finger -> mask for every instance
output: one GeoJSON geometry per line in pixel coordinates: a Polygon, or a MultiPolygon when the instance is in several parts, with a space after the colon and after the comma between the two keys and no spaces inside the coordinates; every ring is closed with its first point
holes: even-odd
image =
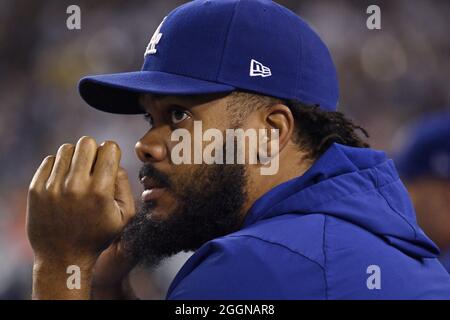
{"type": "Polygon", "coordinates": [[[115,191],[114,200],[118,203],[122,213],[123,217],[124,223],[127,223],[135,214],[134,198],[129,181],[127,173],[123,168],[119,167],[116,180],[115,187],[115,191]]]}
{"type": "Polygon", "coordinates": [[[46,187],[50,190],[60,189],[63,183],[71,165],[72,157],[75,147],[71,144],[63,144],[58,150],[54,164],[50,175],[47,181],[46,187]]]}
{"type": "Polygon", "coordinates": [[[48,178],[50,175],[55,160],[55,156],[51,155],[52,156],[48,156],[44,159],[39,167],[35,173],[30,184],[30,190],[40,190],[44,188],[48,178]]]}
{"type": "Polygon", "coordinates": [[[100,146],[97,151],[97,156],[92,175],[93,181],[93,186],[95,190],[102,190],[109,193],[109,194],[114,195],[115,184],[120,161],[121,153],[119,146],[115,142],[111,141],[105,141],[100,146]]]}
{"type": "Polygon", "coordinates": [[[76,145],[73,156],[68,177],[68,183],[77,182],[81,180],[89,180],[90,176],[95,159],[97,151],[97,145],[94,139],[90,137],[85,136],[80,138],[76,145]]]}

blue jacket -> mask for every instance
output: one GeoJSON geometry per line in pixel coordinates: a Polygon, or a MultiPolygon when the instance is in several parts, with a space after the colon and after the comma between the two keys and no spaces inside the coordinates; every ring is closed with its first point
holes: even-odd
{"type": "Polygon", "coordinates": [[[313,165],[305,174],[275,187],[255,202],[248,214],[241,230],[205,243],[183,266],[172,283],[167,294],[167,299],[450,299],[450,277],[437,259],[439,250],[417,225],[415,214],[406,190],[399,178],[392,160],[386,158],[385,153],[371,149],[356,148],[333,144],[313,165]]]}
{"type": "Polygon", "coordinates": [[[441,253],[441,255],[439,259],[441,263],[447,271],[448,272],[450,273],[450,251],[446,251],[448,252],[441,253]]]}

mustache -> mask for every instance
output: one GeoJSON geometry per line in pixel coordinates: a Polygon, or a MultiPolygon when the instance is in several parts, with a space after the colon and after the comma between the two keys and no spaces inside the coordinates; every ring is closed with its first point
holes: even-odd
{"type": "Polygon", "coordinates": [[[162,172],[157,170],[152,164],[146,163],[141,168],[139,172],[139,179],[140,181],[143,177],[147,177],[150,178],[156,182],[159,186],[167,188],[171,188],[171,184],[170,179],[168,175],[162,172]]]}

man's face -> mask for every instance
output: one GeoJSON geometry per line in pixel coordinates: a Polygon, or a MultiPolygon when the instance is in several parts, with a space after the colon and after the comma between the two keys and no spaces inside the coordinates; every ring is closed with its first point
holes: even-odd
{"type": "Polygon", "coordinates": [[[135,218],[126,228],[123,236],[128,248],[134,256],[148,264],[156,264],[162,258],[183,250],[195,250],[207,241],[238,229],[243,217],[242,209],[246,199],[246,169],[244,165],[232,164],[175,164],[172,158],[172,150],[179,141],[171,141],[171,134],[178,129],[185,129],[191,136],[192,153],[196,151],[194,145],[199,137],[194,135],[194,121],[201,121],[203,131],[213,127],[223,132],[232,125],[227,109],[227,98],[223,95],[213,95],[193,97],[176,97],[172,96],[160,97],[146,95],[141,97],[141,104],[147,112],[146,117],[151,129],[136,143],[136,152],[143,165],[139,177],[144,187],[140,209],[135,218]]]}

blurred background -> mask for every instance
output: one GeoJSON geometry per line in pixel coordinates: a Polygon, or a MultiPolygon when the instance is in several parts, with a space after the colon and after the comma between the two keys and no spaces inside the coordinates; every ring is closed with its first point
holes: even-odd
{"type": "MultiPolygon", "coordinates": [[[[133,181],[133,188],[137,195],[140,189],[137,178],[140,165],[134,153],[134,144],[146,131],[147,125],[140,116],[121,116],[103,113],[88,107],[77,94],[77,82],[83,75],[139,70],[143,61],[143,53],[154,31],[167,13],[185,1],[166,0],[46,1],[2,0],[0,4],[0,299],[29,299],[31,291],[32,254],[26,236],[24,226],[27,188],[33,174],[43,158],[49,154],[54,154],[60,145],[67,142],[74,143],[83,135],[93,136],[99,142],[108,139],[116,140],[122,148],[123,164],[133,181]],[[67,6],[77,4],[81,9],[81,30],[68,30],[66,26],[67,6]]],[[[279,2],[299,14],[313,26],[328,45],[338,69],[341,90],[340,110],[368,130],[372,147],[394,154],[407,138],[402,128],[425,114],[447,110],[450,105],[450,43],[449,38],[450,2],[442,0],[350,1],[339,0],[305,1],[280,0],[279,2]],[[367,8],[371,3],[381,7],[381,30],[368,30],[366,26],[367,8]]],[[[188,254],[181,254],[166,262],[156,271],[141,269],[134,270],[133,284],[140,297],[152,299],[164,298],[167,287],[188,254]]]]}

